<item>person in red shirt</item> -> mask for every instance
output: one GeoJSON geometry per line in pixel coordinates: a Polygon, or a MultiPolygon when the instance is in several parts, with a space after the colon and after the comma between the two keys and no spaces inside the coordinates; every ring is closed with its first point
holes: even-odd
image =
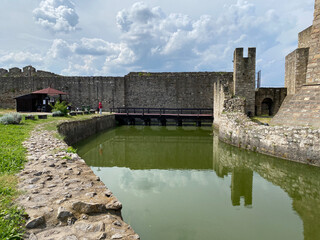
{"type": "Polygon", "coordinates": [[[100,101],[98,106],[99,110],[99,114],[102,114],[102,103],[100,101]]]}

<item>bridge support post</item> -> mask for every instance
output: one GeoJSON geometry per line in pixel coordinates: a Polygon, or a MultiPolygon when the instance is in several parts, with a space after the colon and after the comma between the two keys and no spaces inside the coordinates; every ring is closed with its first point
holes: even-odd
{"type": "Polygon", "coordinates": [[[151,124],[151,119],[149,118],[145,118],[144,121],[144,125],[146,126],[150,126],[151,124]]]}
{"type": "Polygon", "coordinates": [[[135,119],[133,118],[129,118],[127,122],[129,126],[130,125],[135,125],[135,119]]]}
{"type": "Polygon", "coordinates": [[[159,121],[159,126],[166,126],[167,121],[166,120],[165,118],[160,118],[159,121]]]}
{"type": "Polygon", "coordinates": [[[196,122],[196,126],[199,127],[201,127],[201,120],[197,120],[196,122]]]}
{"type": "Polygon", "coordinates": [[[177,126],[182,126],[182,119],[179,119],[178,117],[177,121],[176,125],[177,123],[177,126]]]}

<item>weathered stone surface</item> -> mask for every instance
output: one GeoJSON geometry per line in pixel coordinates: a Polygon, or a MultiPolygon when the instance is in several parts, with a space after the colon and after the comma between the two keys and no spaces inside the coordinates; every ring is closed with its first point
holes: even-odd
{"type": "Polygon", "coordinates": [[[320,85],[311,85],[307,86],[302,86],[296,94],[285,100],[279,111],[276,116],[272,119],[271,123],[275,125],[298,126],[308,126],[314,128],[320,128],[320,85]]]}
{"type": "Polygon", "coordinates": [[[218,80],[225,79],[232,79],[232,73],[228,72],[183,72],[179,73],[175,72],[167,73],[130,73],[123,77],[86,77],[48,76],[39,76],[39,70],[36,75],[31,78],[20,74],[16,75],[9,75],[5,77],[0,76],[0,108],[15,108],[15,102],[14,97],[30,93],[30,90],[35,86],[42,88],[46,88],[49,80],[55,89],[57,89],[68,92],[68,99],[75,107],[90,106],[95,109],[100,98],[102,100],[103,110],[108,110],[113,107],[120,107],[124,106],[129,107],[133,106],[148,107],[161,107],[165,106],[175,108],[208,108],[212,107],[212,93],[213,83],[218,80]],[[6,91],[11,88],[15,91],[6,91]],[[94,82],[95,87],[91,87],[94,82]]]}
{"type": "Polygon", "coordinates": [[[122,224],[120,221],[116,220],[117,221],[113,222],[113,225],[120,226],[121,228],[122,224]]]}
{"type": "Polygon", "coordinates": [[[113,235],[112,234],[111,239],[121,239],[125,236],[121,235],[123,234],[117,233],[113,235]]]}
{"type": "Polygon", "coordinates": [[[73,213],[69,211],[68,211],[64,208],[63,207],[59,207],[58,210],[57,219],[61,221],[66,221],[69,217],[73,217],[73,213]]]}
{"type": "Polygon", "coordinates": [[[36,228],[44,224],[45,223],[45,219],[44,216],[39,216],[41,217],[34,218],[30,220],[26,223],[26,228],[32,229],[30,228],[36,228]]]}
{"type": "Polygon", "coordinates": [[[259,125],[253,122],[246,116],[242,113],[224,113],[226,114],[221,114],[219,124],[219,139],[230,144],[243,148],[262,153],[278,157],[316,166],[320,166],[320,129],[315,130],[307,127],[270,126],[259,125]]]}
{"type": "Polygon", "coordinates": [[[98,238],[98,240],[102,240],[107,238],[107,234],[106,233],[102,233],[98,238]]]}
{"type": "Polygon", "coordinates": [[[78,240],[78,239],[75,235],[72,235],[64,237],[60,240],[78,240]]]}
{"type": "Polygon", "coordinates": [[[136,233],[122,220],[119,206],[121,206],[116,197],[112,195],[106,196],[105,192],[110,192],[101,181],[97,181],[97,177],[93,172],[77,154],[71,154],[66,152],[68,145],[54,137],[55,131],[49,132],[42,129],[42,126],[38,126],[32,133],[30,139],[24,143],[29,155],[34,157],[30,158],[24,169],[17,175],[19,178],[19,189],[25,193],[18,198],[18,203],[23,206],[29,216],[43,216],[38,218],[32,218],[27,224],[27,233],[29,238],[42,240],[63,239],[103,239],[104,236],[111,236],[117,233],[121,233],[125,236],[132,236],[136,233]],[[64,156],[73,156],[74,161],[65,160],[64,156]],[[110,205],[111,209],[106,209],[106,204],[110,205]],[[76,173],[81,171],[81,177],[76,173]],[[78,210],[73,210],[72,205],[78,210]],[[49,167],[53,162],[54,166],[49,167]],[[68,173],[67,177],[64,173],[68,173]],[[112,224],[116,221],[117,224],[112,224]]]}
{"type": "Polygon", "coordinates": [[[244,97],[246,100],[245,113],[253,116],[255,111],[255,77],[256,71],[255,73],[256,63],[256,48],[248,48],[248,57],[244,57],[243,52],[243,48],[236,48],[234,52],[234,57],[233,61],[234,65],[234,69],[232,94],[235,96],[244,97]]]}
{"type": "Polygon", "coordinates": [[[118,210],[122,209],[122,204],[118,201],[114,201],[111,203],[106,205],[106,208],[112,210],[118,210]]]}
{"type": "Polygon", "coordinates": [[[37,240],[39,239],[35,236],[37,235],[35,235],[32,233],[31,235],[30,233],[29,240],[37,240]]]}
{"type": "Polygon", "coordinates": [[[72,204],[72,209],[78,212],[79,213],[84,213],[88,214],[95,213],[102,213],[106,212],[107,209],[105,205],[103,204],[96,203],[96,204],[87,203],[79,201],[72,204]]]}

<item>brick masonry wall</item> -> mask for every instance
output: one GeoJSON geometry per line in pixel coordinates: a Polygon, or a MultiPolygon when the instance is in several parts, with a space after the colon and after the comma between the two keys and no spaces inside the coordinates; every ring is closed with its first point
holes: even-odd
{"type": "Polygon", "coordinates": [[[302,85],[306,83],[306,76],[308,61],[309,52],[309,48],[299,48],[294,51],[288,55],[286,56],[285,63],[285,86],[287,90],[288,95],[292,95],[296,93],[301,87],[302,85]]]}
{"type": "Polygon", "coordinates": [[[229,112],[221,115],[219,123],[219,139],[229,144],[246,149],[273,156],[316,166],[320,166],[320,129],[315,130],[311,128],[305,127],[265,126],[252,122],[248,117],[241,113],[235,112],[229,112]]]}
{"type": "Polygon", "coordinates": [[[312,26],[309,27],[302,31],[298,34],[298,48],[308,48],[310,47],[310,43],[312,30],[312,26]]]}
{"type": "Polygon", "coordinates": [[[103,111],[108,111],[112,107],[161,107],[184,108],[213,108],[213,98],[212,93],[213,87],[213,83],[219,80],[225,80],[229,81],[232,77],[232,73],[206,72],[194,72],[190,73],[131,73],[123,77],[80,77],[52,76],[40,77],[36,75],[32,75],[26,76],[15,73],[14,75],[0,77],[0,108],[15,108],[15,102],[14,97],[20,96],[44,88],[50,87],[69,93],[64,98],[71,103],[73,107],[89,106],[92,108],[97,108],[98,102],[102,101],[103,111]]]}
{"type": "Polygon", "coordinates": [[[64,140],[68,145],[72,145],[84,139],[102,131],[112,128],[116,126],[115,117],[114,115],[102,115],[104,116],[99,116],[91,118],[91,119],[76,121],[70,121],[64,122],[58,125],[58,131],[63,137],[64,135],[64,140]]]}
{"type": "Polygon", "coordinates": [[[314,15],[313,24],[310,43],[309,58],[309,60],[307,72],[307,84],[319,84],[320,82],[320,45],[319,41],[320,37],[320,0],[315,0],[315,4],[314,15]]]}
{"type": "Polygon", "coordinates": [[[232,79],[232,73],[206,72],[185,72],[183,73],[131,73],[124,78],[126,78],[125,97],[125,105],[129,107],[155,107],[159,108],[163,107],[174,108],[213,108],[213,100],[212,91],[214,82],[221,80],[228,80],[232,79]]]}
{"type": "Polygon", "coordinates": [[[280,109],[278,113],[272,120],[272,124],[277,125],[282,125],[284,124],[290,126],[308,126],[316,128],[320,128],[320,85],[316,85],[312,84],[313,85],[308,85],[302,86],[300,90],[296,94],[291,96],[289,99],[284,102],[280,109]]]}
{"type": "Polygon", "coordinates": [[[237,48],[234,52],[234,74],[233,79],[234,83],[233,90],[233,95],[242,97],[246,98],[246,113],[249,114],[254,115],[255,109],[255,72],[256,52],[256,48],[248,48],[248,57],[243,57],[243,48],[237,48]]]}
{"type": "Polygon", "coordinates": [[[124,106],[124,77],[66,77],[62,76],[42,77],[35,76],[27,77],[19,76],[15,77],[0,77],[0,108],[15,108],[15,97],[28,94],[34,91],[46,88],[50,86],[53,88],[69,93],[62,98],[71,103],[73,107],[90,106],[93,108],[98,108],[98,102],[101,101],[105,110],[107,110],[113,106],[124,106]]]}
{"type": "Polygon", "coordinates": [[[225,81],[219,80],[221,81],[217,81],[214,83],[213,96],[213,108],[214,120],[214,124],[217,126],[219,123],[220,116],[223,111],[224,111],[225,103],[225,102],[231,98],[232,98],[232,93],[233,81],[229,80],[230,81],[225,81]]]}
{"type": "Polygon", "coordinates": [[[275,115],[279,110],[283,102],[287,95],[287,89],[285,88],[260,88],[254,93],[256,94],[255,96],[256,104],[255,102],[256,108],[256,115],[258,116],[262,114],[262,104],[265,99],[271,99],[273,103],[272,108],[272,115],[275,115]]]}

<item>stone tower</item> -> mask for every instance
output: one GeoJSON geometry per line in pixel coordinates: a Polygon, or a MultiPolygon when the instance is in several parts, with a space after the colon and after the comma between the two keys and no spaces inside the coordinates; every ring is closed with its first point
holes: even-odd
{"type": "Polygon", "coordinates": [[[244,97],[246,100],[246,104],[245,111],[247,115],[254,115],[255,111],[255,76],[256,54],[256,48],[248,48],[248,57],[243,57],[243,48],[236,48],[234,52],[234,58],[233,62],[234,62],[233,85],[233,95],[235,96],[244,97]]]}
{"type": "Polygon", "coordinates": [[[310,46],[309,53],[309,59],[308,63],[306,80],[307,84],[320,84],[320,0],[315,0],[315,4],[314,17],[312,29],[310,43],[309,41],[310,46]]]}
{"type": "Polygon", "coordinates": [[[300,57],[295,57],[293,62],[297,63],[293,69],[293,74],[286,74],[286,86],[289,87],[293,85],[298,85],[294,88],[289,88],[287,93],[289,93],[276,116],[271,120],[271,124],[276,125],[303,126],[308,126],[316,128],[320,128],[320,0],[315,0],[315,5],[313,25],[311,29],[307,29],[299,34],[299,47],[309,47],[309,55],[308,60],[304,59],[308,52],[303,50],[303,54],[299,53],[300,57]],[[306,79],[304,84],[303,82],[303,74],[306,70],[306,79]],[[304,61],[297,61],[301,58],[304,61]],[[306,63],[308,67],[305,67],[306,63]],[[301,79],[298,82],[297,79],[301,79]],[[311,33],[307,32],[311,31],[311,33]]]}

